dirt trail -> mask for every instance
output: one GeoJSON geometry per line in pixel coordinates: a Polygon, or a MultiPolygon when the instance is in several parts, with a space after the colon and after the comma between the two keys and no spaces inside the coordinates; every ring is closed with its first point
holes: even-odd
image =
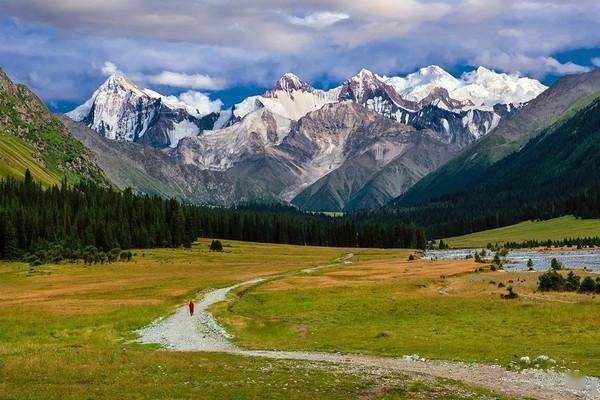
{"type": "Polygon", "coordinates": [[[194,316],[190,316],[186,305],[179,307],[173,315],[158,320],[137,332],[142,343],[158,343],[168,350],[175,351],[192,351],[223,352],[237,355],[263,357],[267,358],[324,362],[371,368],[385,369],[390,371],[419,373],[437,377],[454,379],[472,385],[486,388],[510,397],[521,398],[534,398],[542,400],[569,399],[600,399],[600,380],[596,378],[573,379],[563,373],[530,369],[519,372],[508,371],[499,365],[432,360],[419,360],[407,357],[403,358],[349,354],[300,351],[274,351],[242,349],[231,342],[232,336],[221,327],[209,311],[211,305],[225,301],[229,292],[242,286],[253,285],[298,274],[309,274],[319,270],[350,263],[353,254],[347,254],[336,263],[305,269],[298,273],[289,273],[254,279],[227,287],[206,292],[202,299],[196,302],[196,312],[194,316]]]}

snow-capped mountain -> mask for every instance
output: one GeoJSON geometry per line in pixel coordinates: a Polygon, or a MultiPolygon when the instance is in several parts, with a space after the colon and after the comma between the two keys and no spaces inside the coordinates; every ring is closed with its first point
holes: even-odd
{"type": "Polygon", "coordinates": [[[344,101],[325,105],[295,121],[274,113],[265,107],[246,115],[239,123],[218,131],[206,132],[202,135],[183,139],[170,155],[178,164],[226,174],[229,180],[236,181],[252,179],[261,188],[261,192],[270,192],[277,198],[316,210],[344,210],[355,204],[357,208],[378,206],[401,193],[456,152],[457,147],[442,141],[430,130],[418,130],[385,117],[354,102],[344,101]],[[312,186],[318,183],[318,189],[312,186]]]}
{"type": "Polygon", "coordinates": [[[484,67],[479,67],[475,70],[464,74],[459,80],[438,66],[428,66],[404,77],[380,77],[383,81],[390,85],[405,99],[419,102],[426,98],[433,91],[438,88],[446,89],[450,97],[455,100],[469,103],[475,106],[493,106],[497,104],[522,104],[536,97],[548,88],[536,80],[503,73],[497,73],[484,67]]]}
{"type": "MultiPolygon", "coordinates": [[[[251,96],[221,112],[204,115],[186,103],[137,86],[121,75],[111,76],[88,101],[68,114],[70,118],[84,123],[108,139],[139,142],[164,150],[169,160],[194,175],[215,178],[206,185],[213,185],[216,176],[232,188],[219,188],[217,202],[233,202],[238,194],[247,200],[257,193],[263,198],[275,198],[315,210],[345,210],[378,206],[399,195],[458,151],[489,132],[504,118],[547,88],[533,79],[497,73],[481,67],[456,79],[438,66],[430,66],[403,77],[384,77],[365,69],[331,90],[316,89],[292,73],[284,74],[271,89],[261,95],[251,96]]],[[[193,187],[200,187],[202,182],[195,182],[193,187]]]]}
{"type": "Polygon", "coordinates": [[[232,116],[233,120],[228,123],[230,124],[238,121],[246,115],[261,108],[265,108],[274,113],[293,120],[297,120],[308,113],[317,110],[326,104],[333,103],[338,101],[338,95],[336,90],[325,91],[314,88],[292,73],[286,73],[276,82],[273,88],[262,95],[249,97],[232,107],[232,116]]]}
{"type": "Polygon", "coordinates": [[[464,147],[492,130],[501,119],[546,89],[544,85],[535,80],[514,75],[500,74],[482,67],[457,79],[438,66],[430,66],[403,77],[384,77],[364,69],[341,85],[327,91],[316,89],[293,74],[285,74],[275,85],[273,89],[260,96],[251,96],[232,107],[229,125],[238,122],[246,115],[261,108],[265,108],[286,118],[297,120],[309,112],[316,110],[327,104],[348,100],[356,102],[391,119],[422,129],[430,129],[438,133],[441,139],[464,147]]]}
{"type": "Polygon", "coordinates": [[[484,135],[494,128],[502,118],[546,89],[544,85],[533,79],[497,73],[482,67],[464,74],[459,80],[438,66],[428,66],[404,77],[384,77],[364,69],[341,85],[327,91],[314,88],[294,74],[286,73],[275,84],[272,89],[260,95],[248,97],[228,110],[204,115],[189,105],[171,96],[167,97],[148,89],[140,88],[119,74],[109,77],[90,99],[67,115],[77,121],[83,121],[90,127],[108,138],[146,143],[158,148],[175,147],[181,138],[197,136],[205,130],[216,130],[239,123],[246,115],[264,108],[277,115],[295,121],[327,104],[348,100],[356,102],[391,119],[413,126],[418,129],[430,129],[437,133],[442,140],[463,147],[484,135]]]}
{"type": "Polygon", "coordinates": [[[168,147],[175,147],[181,138],[198,135],[203,129],[212,129],[218,119],[219,115],[215,113],[203,115],[195,108],[174,98],[169,98],[149,89],[142,89],[120,74],[116,74],[109,77],[94,93],[91,98],[83,104],[67,114],[71,119],[84,123],[106,137],[113,140],[141,142],[159,148],[168,147]]]}

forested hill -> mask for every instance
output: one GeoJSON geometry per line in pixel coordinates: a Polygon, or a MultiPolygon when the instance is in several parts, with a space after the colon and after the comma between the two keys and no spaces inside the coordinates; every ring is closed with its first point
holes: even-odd
{"type": "Polygon", "coordinates": [[[444,195],[461,191],[486,179],[485,174],[489,167],[500,160],[523,147],[527,142],[552,125],[566,119],[600,93],[600,67],[587,73],[563,77],[548,89],[508,118],[501,121],[496,129],[464,150],[456,157],[432,173],[426,176],[392,203],[397,206],[404,207],[417,205],[444,195]]]}
{"type": "Polygon", "coordinates": [[[425,248],[426,240],[424,230],[413,225],[356,222],[345,218],[329,217],[319,214],[306,214],[287,207],[275,209],[263,208],[226,209],[184,204],[172,199],[137,195],[128,190],[120,191],[86,182],[71,186],[66,183],[46,189],[32,179],[31,174],[27,171],[23,182],[10,178],[0,181],[0,258],[15,258],[30,250],[43,241],[76,243],[78,247],[91,245],[106,251],[116,247],[124,249],[134,248],[187,246],[198,237],[206,237],[263,242],[324,246],[397,247],[425,248]]]}
{"type": "Polygon", "coordinates": [[[463,190],[411,208],[391,209],[371,213],[370,218],[377,220],[389,220],[392,214],[397,220],[409,220],[425,226],[432,237],[446,237],[500,227],[531,219],[543,219],[570,214],[586,218],[600,218],[600,97],[596,97],[590,104],[559,123],[553,125],[528,142],[523,148],[489,167],[478,182],[467,187],[463,190]]]}
{"type": "Polygon", "coordinates": [[[47,186],[60,183],[64,177],[71,183],[88,180],[98,183],[107,183],[104,174],[96,164],[92,155],[80,142],[73,138],[63,124],[50,112],[39,98],[25,86],[14,84],[0,68],[0,177],[6,176],[23,177],[25,170],[29,169],[35,179],[47,186]]]}

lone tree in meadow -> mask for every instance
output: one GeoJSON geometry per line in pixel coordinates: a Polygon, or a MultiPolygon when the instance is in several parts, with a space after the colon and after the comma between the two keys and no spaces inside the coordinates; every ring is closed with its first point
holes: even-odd
{"type": "Polygon", "coordinates": [[[222,251],[223,249],[222,242],[221,244],[220,240],[213,240],[210,245],[210,250],[213,251],[222,251]]]}

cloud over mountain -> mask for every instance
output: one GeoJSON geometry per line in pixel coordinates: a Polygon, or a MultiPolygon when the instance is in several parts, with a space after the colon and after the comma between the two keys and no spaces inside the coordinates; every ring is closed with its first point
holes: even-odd
{"type": "Polygon", "coordinates": [[[283,73],[292,70],[309,80],[337,82],[364,67],[386,74],[407,73],[422,65],[438,64],[448,68],[457,65],[483,65],[508,72],[518,72],[538,77],[582,72],[592,64],[588,61],[559,59],[556,54],[567,50],[600,47],[600,3],[589,0],[560,1],[556,0],[407,0],[403,1],[377,0],[366,2],[335,0],[282,2],[273,0],[223,1],[95,0],[80,2],[68,0],[6,0],[0,3],[0,41],[0,63],[19,80],[29,83],[48,100],[78,99],[99,83],[105,60],[110,60],[131,76],[143,77],[147,85],[164,85],[180,89],[213,90],[238,86],[266,86],[283,73]]]}

